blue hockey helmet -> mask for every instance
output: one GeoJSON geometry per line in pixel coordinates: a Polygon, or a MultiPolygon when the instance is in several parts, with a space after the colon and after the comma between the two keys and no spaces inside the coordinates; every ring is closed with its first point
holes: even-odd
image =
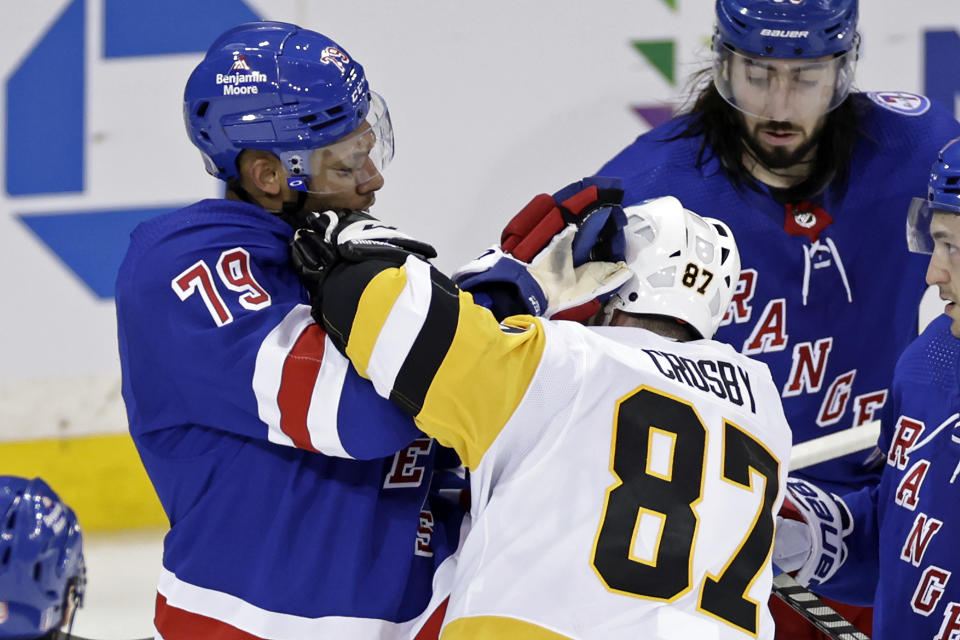
{"type": "Polygon", "coordinates": [[[0,638],[27,638],[38,637],[60,626],[69,607],[74,610],[81,604],[86,580],[80,526],[74,513],[41,478],[28,479],[12,476],[0,476],[0,638]]]}
{"type": "Polygon", "coordinates": [[[769,108],[777,93],[800,109],[811,109],[824,114],[840,105],[851,91],[858,54],[860,37],[857,32],[858,0],[716,0],[716,26],[714,38],[714,81],[720,94],[733,106],[753,116],[775,119],[769,108]]]}
{"type": "Polygon", "coordinates": [[[951,141],[941,149],[936,160],[932,166],[926,198],[914,198],[908,213],[907,224],[907,239],[909,250],[916,253],[933,254],[934,242],[930,232],[930,226],[934,213],[947,213],[960,215],[960,137],[951,141]]]}
{"type": "Polygon", "coordinates": [[[339,45],[322,34],[283,22],[250,22],[227,31],[214,42],[187,82],[184,95],[184,117],[189,138],[200,150],[210,175],[229,181],[238,177],[236,159],[243,149],[266,150],[277,156],[289,174],[288,184],[299,191],[310,191],[311,177],[321,169],[311,153],[318,148],[331,149],[336,143],[345,147],[336,157],[363,158],[357,167],[349,167],[357,184],[375,178],[393,157],[393,133],[387,106],[380,96],[370,91],[362,66],[339,45]]]}
{"type": "Polygon", "coordinates": [[[848,53],[857,47],[858,0],[716,0],[716,38],[724,45],[750,55],[783,59],[800,58],[809,59],[848,53]]]}

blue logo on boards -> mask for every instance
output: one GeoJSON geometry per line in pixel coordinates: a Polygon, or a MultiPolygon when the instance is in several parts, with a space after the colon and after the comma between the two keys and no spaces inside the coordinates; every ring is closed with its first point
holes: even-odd
{"type": "MultiPolygon", "coordinates": [[[[6,191],[11,197],[79,193],[84,191],[85,167],[86,80],[85,60],[87,25],[85,0],[72,0],[9,77],[6,88],[6,191]],[[55,93],[51,91],[50,78],[57,78],[55,93]]],[[[239,23],[261,19],[240,0],[165,0],[158,2],[123,0],[103,0],[104,31],[101,46],[89,48],[104,58],[122,58],[204,52],[217,35],[239,23]]],[[[180,206],[162,207],[155,207],[98,211],[25,213],[18,216],[99,298],[112,299],[115,276],[127,244],[129,233],[140,221],[180,206]]]]}

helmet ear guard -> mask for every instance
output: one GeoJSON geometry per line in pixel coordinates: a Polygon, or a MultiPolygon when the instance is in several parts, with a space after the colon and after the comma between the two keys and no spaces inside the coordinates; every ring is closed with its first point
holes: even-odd
{"type": "Polygon", "coordinates": [[[648,201],[625,209],[627,224],[624,230],[626,239],[626,263],[634,275],[607,303],[605,311],[608,316],[615,310],[638,314],[650,314],[677,318],[689,324],[704,338],[712,338],[729,307],[740,274],[740,258],[732,233],[725,223],[715,219],[702,217],[684,208],[676,198],[669,196],[648,201]]]}

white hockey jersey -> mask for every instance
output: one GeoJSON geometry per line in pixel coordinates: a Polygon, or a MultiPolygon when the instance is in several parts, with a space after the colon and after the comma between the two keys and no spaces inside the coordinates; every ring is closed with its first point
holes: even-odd
{"type": "Polygon", "coordinates": [[[773,624],[767,606],[772,577],[770,557],[775,515],[780,508],[792,437],[767,367],[713,341],[675,342],[638,328],[591,327],[519,316],[501,324],[427,264],[410,258],[403,267],[376,269],[364,262],[333,272],[324,290],[324,318],[330,335],[381,393],[414,415],[419,428],[457,451],[471,471],[473,526],[462,547],[442,638],[717,639],[773,638],[773,624]]]}

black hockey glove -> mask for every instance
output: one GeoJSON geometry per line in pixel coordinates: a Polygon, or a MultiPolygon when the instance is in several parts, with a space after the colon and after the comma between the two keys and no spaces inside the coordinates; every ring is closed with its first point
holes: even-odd
{"type": "Polygon", "coordinates": [[[291,261],[300,279],[310,294],[314,318],[318,317],[324,282],[332,269],[342,262],[360,262],[368,260],[376,260],[399,266],[411,255],[424,260],[436,257],[436,251],[431,245],[414,239],[391,226],[385,225],[364,212],[350,211],[338,215],[332,212],[314,213],[308,220],[307,226],[297,230],[291,244],[291,261]]]}

